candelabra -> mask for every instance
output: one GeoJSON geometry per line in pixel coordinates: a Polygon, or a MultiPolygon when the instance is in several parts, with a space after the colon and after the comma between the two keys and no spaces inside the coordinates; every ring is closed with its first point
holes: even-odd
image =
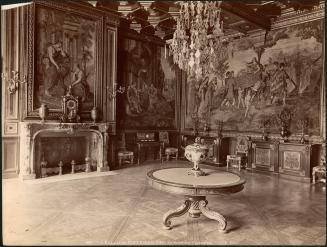
{"type": "Polygon", "coordinates": [[[2,73],[1,75],[2,79],[3,79],[8,81],[8,90],[10,94],[14,94],[18,89],[20,84],[26,83],[26,77],[25,75],[23,80],[20,80],[19,77],[19,72],[17,71],[12,71],[12,78],[8,78],[5,73],[2,73]]]}
{"type": "Polygon", "coordinates": [[[262,140],[267,141],[268,139],[267,133],[266,130],[267,128],[271,127],[271,122],[270,118],[267,118],[265,117],[259,121],[259,128],[262,129],[262,140]]]}
{"type": "Polygon", "coordinates": [[[214,139],[214,144],[215,144],[217,148],[216,149],[216,156],[214,160],[218,165],[218,166],[222,164],[220,161],[220,151],[223,135],[222,136],[223,125],[223,121],[219,120],[218,120],[215,122],[217,126],[217,137],[215,141],[214,139]]]}
{"type": "Polygon", "coordinates": [[[291,134],[289,130],[292,118],[294,114],[289,108],[285,108],[281,110],[279,114],[277,114],[275,120],[277,125],[281,127],[281,129],[280,134],[282,138],[282,142],[286,142],[287,141],[287,137],[291,134]]]}
{"type": "Polygon", "coordinates": [[[110,100],[114,99],[114,97],[115,99],[118,93],[123,94],[125,91],[125,87],[119,86],[118,90],[117,87],[117,83],[115,83],[114,86],[113,90],[111,90],[107,87],[108,92],[108,96],[110,100]]]}
{"type": "Polygon", "coordinates": [[[308,119],[301,119],[297,121],[297,126],[301,131],[301,137],[299,141],[301,144],[305,143],[305,137],[304,139],[305,130],[308,126],[308,119]]]}
{"type": "Polygon", "coordinates": [[[218,120],[216,121],[217,129],[217,137],[220,138],[222,137],[223,121],[219,120],[218,120]]]}
{"type": "Polygon", "coordinates": [[[199,116],[198,118],[197,114],[192,114],[191,119],[192,117],[193,127],[193,133],[196,137],[198,135],[199,121],[200,123],[199,116]]]}

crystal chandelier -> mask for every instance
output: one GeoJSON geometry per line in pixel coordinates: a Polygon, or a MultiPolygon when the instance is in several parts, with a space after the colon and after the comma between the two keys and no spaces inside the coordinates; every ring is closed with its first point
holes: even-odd
{"type": "Polygon", "coordinates": [[[186,71],[190,76],[194,76],[198,79],[214,70],[216,65],[227,56],[227,47],[223,43],[223,31],[221,17],[221,1],[181,1],[177,2],[180,6],[180,10],[179,15],[176,19],[177,26],[172,39],[169,43],[169,47],[172,54],[174,63],[178,65],[180,69],[186,71]]]}

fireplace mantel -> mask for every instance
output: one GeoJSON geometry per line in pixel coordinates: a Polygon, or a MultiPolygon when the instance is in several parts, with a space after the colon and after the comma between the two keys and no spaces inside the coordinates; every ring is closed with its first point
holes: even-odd
{"type": "Polygon", "coordinates": [[[35,151],[36,139],[41,136],[53,136],[51,137],[62,136],[73,137],[88,133],[96,135],[98,139],[97,172],[109,171],[109,167],[107,159],[107,155],[109,134],[108,135],[109,123],[57,123],[51,122],[47,123],[33,122],[20,122],[20,177],[23,179],[32,179],[36,178],[35,169],[36,164],[35,161],[35,151]]]}

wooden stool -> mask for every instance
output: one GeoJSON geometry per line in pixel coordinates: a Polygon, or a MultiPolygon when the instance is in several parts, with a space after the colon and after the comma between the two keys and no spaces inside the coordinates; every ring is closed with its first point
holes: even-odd
{"type": "Polygon", "coordinates": [[[132,164],[134,164],[134,153],[131,151],[119,151],[118,154],[118,159],[119,167],[120,167],[123,161],[128,161],[132,164]]]}

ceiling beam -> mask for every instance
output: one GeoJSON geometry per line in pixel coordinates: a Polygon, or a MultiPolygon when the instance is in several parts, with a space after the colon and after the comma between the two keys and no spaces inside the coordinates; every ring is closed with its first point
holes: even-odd
{"type": "Polygon", "coordinates": [[[271,26],[271,22],[270,19],[265,16],[261,14],[257,13],[245,4],[242,2],[238,1],[234,1],[226,2],[228,1],[223,1],[221,7],[223,10],[228,12],[248,21],[256,26],[266,30],[270,30],[271,26]]]}

